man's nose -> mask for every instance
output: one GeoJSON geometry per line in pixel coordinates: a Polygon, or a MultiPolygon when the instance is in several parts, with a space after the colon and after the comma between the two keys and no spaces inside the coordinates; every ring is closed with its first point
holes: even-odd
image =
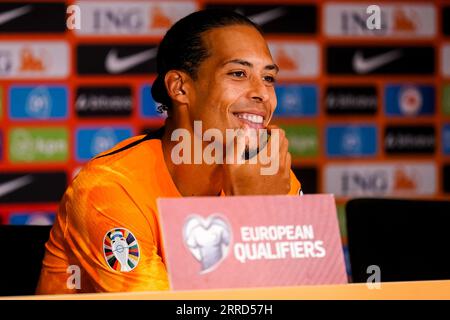
{"type": "Polygon", "coordinates": [[[262,78],[253,78],[251,81],[249,95],[251,99],[257,102],[265,102],[269,100],[269,91],[262,78]]]}

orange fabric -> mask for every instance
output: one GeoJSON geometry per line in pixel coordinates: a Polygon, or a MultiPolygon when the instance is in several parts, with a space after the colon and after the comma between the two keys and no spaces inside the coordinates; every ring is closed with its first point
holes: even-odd
{"type": "MultiPolygon", "coordinates": [[[[163,258],[162,237],[159,228],[156,199],[160,197],[181,197],[169,173],[164,160],[160,139],[150,139],[142,142],[126,150],[90,161],[80,172],[68,188],[60,204],[56,219],[46,246],[46,252],[37,291],[38,294],[141,291],[164,290],[169,289],[168,278],[163,258]],[[121,264],[109,265],[104,250],[105,236],[111,229],[119,228],[130,231],[138,243],[138,250],[129,247],[130,255],[132,250],[139,253],[138,264],[130,271],[120,271],[121,264]],[[80,286],[76,288],[77,282],[75,276],[80,269],[80,286]]],[[[291,171],[291,194],[299,194],[300,184],[291,171]]],[[[104,154],[118,149],[142,138],[138,136],[124,141],[104,154]]]]}

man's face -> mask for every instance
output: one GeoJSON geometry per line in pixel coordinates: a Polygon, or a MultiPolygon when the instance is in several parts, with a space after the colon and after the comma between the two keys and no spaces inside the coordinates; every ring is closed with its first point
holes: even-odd
{"type": "Polygon", "coordinates": [[[209,56],[200,64],[197,75],[197,79],[193,81],[194,92],[190,97],[190,106],[189,110],[191,121],[198,120],[202,121],[203,130],[214,128],[219,129],[225,137],[225,129],[252,128],[261,129],[267,127],[277,104],[274,87],[274,83],[278,69],[274,63],[266,43],[261,34],[254,27],[239,25],[211,29],[203,35],[203,40],[209,52],[209,56]]]}

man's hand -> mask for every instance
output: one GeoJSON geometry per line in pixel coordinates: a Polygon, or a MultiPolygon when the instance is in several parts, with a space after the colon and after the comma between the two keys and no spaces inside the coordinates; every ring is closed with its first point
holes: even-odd
{"type": "MultiPolygon", "coordinates": [[[[248,160],[243,163],[238,163],[235,156],[224,164],[224,191],[226,195],[266,195],[287,194],[290,190],[290,178],[291,156],[288,150],[288,141],[283,130],[271,124],[267,129],[270,133],[270,137],[267,142],[255,157],[256,157],[255,165],[248,160]],[[276,165],[274,168],[267,168],[276,165]]],[[[231,146],[236,149],[237,141],[231,146]]]]}

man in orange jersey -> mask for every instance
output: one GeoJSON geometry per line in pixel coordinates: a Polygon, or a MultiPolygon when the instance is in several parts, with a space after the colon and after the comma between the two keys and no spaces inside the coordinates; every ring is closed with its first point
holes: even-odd
{"type": "Polygon", "coordinates": [[[283,132],[269,123],[276,106],[274,83],[279,69],[273,61],[266,43],[260,31],[250,20],[236,13],[209,10],[194,13],[180,20],[169,30],[160,44],[157,59],[157,77],[152,88],[153,98],[169,113],[164,127],[154,133],[129,139],[91,160],[80,172],[68,188],[63,198],[48,242],[37,293],[59,293],[163,290],[169,288],[159,227],[156,199],[160,197],[175,197],[192,196],[301,194],[300,184],[290,169],[291,163],[287,140],[283,132]],[[214,145],[224,152],[219,158],[215,153],[214,159],[230,159],[228,150],[238,150],[236,144],[238,137],[245,137],[245,161],[238,161],[239,152],[232,153],[231,161],[184,161],[195,148],[180,149],[174,134],[178,129],[192,136],[191,144],[205,145],[204,132],[216,132],[214,145]],[[271,135],[255,146],[247,136],[235,136],[232,141],[225,141],[226,130],[236,130],[245,133],[252,129],[269,131],[271,135]],[[263,165],[257,156],[268,150],[271,156],[276,155],[277,167],[271,174],[261,174],[263,165]],[[201,122],[200,132],[194,127],[201,122]],[[249,161],[257,158],[251,165],[249,161]]]}

